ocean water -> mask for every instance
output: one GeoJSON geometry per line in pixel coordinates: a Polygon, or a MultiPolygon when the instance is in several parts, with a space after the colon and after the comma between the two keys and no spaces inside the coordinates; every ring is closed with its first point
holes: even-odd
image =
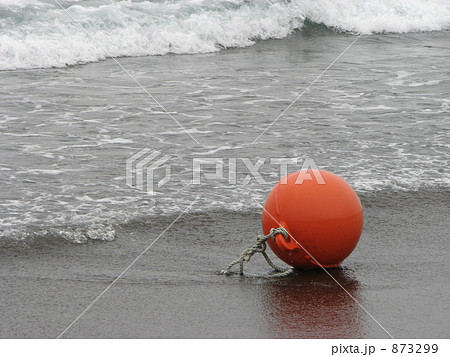
{"type": "MultiPolygon", "coordinates": [[[[445,314],[438,315],[446,294],[444,280],[448,264],[443,247],[448,244],[450,123],[450,1],[399,0],[375,23],[392,1],[268,1],[94,1],[68,1],[0,0],[0,244],[6,285],[5,301],[17,300],[3,321],[2,336],[49,337],[59,334],[84,307],[148,245],[148,236],[157,237],[181,211],[188,209],[188,219],[181,220],[170,243],[156,247],[159,274],[140,268],[126,285],[134,289],[157,287],[157,302],[169,299],[171,289],[195,302],[197,296],[184,284],[200,285],[209,298],[220,296],[224,277],[216,274],[260,233],[259,216],[264,199],[281,175],[279,166],[269,160],[284,158],[297,159],[288,171],[299,170],[307,159],[347,180],[359,195],[366,213],[366,226],[360,246],[337,277],[403,337],[418,336],[425,331],[417,326],[417,319],[428,327],[429,336],[443,337],[445,314]],[[160,158],[166,154],[171,178],[151,193],[136,188],[136,178],[127,186],[126,161],[145,147],[160,158]],[[39,314],[48,295],[57,293],[45,286],[53,282],[68,291],[56,308],[59,318],[39,314]],[[33,294],[31,290],[40,291],[27,316],[35,316],[28,329],[14,323],[22,299],[33,294]],[[383,304],[393,292],[397,303],[411,293],[416,317],[401,307],[393,312],[383,304]],[[364,31],[356,43],[285,112],[286,108],[364,31]],[[405,285],[414,283],[436,292],[432,297],[410,290],[405,285]],[[204,163],[200,184],[193,181],[193,161],[204,163]],[[253,166],[260,160],[260,179],[250,174],[247,159],[253,166]],[[213,177],[217,160],[223,160],[224,175],[213,177]],[[236,162],[236,181],[229,182],[231,163],[236,162]],[[13,286],[22,279],[29,284],[25,292],[13,286]],[[404,281],[396,284],[389,278],[398,273],[404,281]],[[431,241],[426,248],[416,234],[431,241]],[[400,328],[393,319],[409,322],[400,328]],[[193,249],[203,241],[205,251],[193,249]],[[80,290],[71,291],[74,280],[80,290]],[[46,321],[45,329],[37,321],[46,321]]],[[[113,337],[170,337],[282,337],[283,322],[289,318],[281,312],[269,309],[263,322],[252,313],[246,321],[239,315],[221,319],[217,308],[213,314],[220,321],[241,326],[225,334],[220,324],[212,326],[198,316],[197,327],[192,330],[178,326],[161,311],[159,323],[166,329],[149,331],[142,320],[135,330],[113,329],[113,337]]],[[[387,337],[349,301],[343,298],[338,322],[316,322],[301,331],[291,324],[287,337],[387,337]],[[354,321],[340,332],[347,315],[354,321]]],[[[306,284],[309,297],[334,296],[321,277],[295,279],[293,288],[252,280],[246,285],[232,278],[225,285],[244,299],[257,299],[265,309],[280,294],[297,295],[306,284]]],[[[99,330],[92,319],[88,336],[108,336],[108,330],[99,330]]],[[[234,299],[227,307],[257,309],[234,299]]],[[[298,304],[300,310],[317,312],[318,305],[298,304]]],[[[156,172],[158,182],[166,175],[165,167],[156,172]]],[[[172,309],[178,309],[183,303],[174,299],[172,309]]],[[[331,306],[324,303],[323,317],[331,306]]]]}
{"type": "MultiPolygon", "coordinates": [[[[392,0],[364,1],[328,1],[296,0],[290,1],[262,0],[248,1],[244,0],[122,1],[108,0],[76,1],[2,0],[0,4],[0,15],[2,31],[0,39],[0,69],[48,67],[58,67],[101,60],[106,58],[105,50],[113,56],[136,56],[149,55],[210,53],[225,48],[250,46],[258,40],[287,37],[295,29],[302,29],[306,20],[342,31],[357,33],[363,31],[392,4],[392,0]],[[78,24],[82,25],[91,36],[80,30],[78,24]],[[78,23],[71,21],[71,15],[78,23]],[[102,42],[100,47],[95,41],[102,42]]],[[[439,31],[449,27],[450,5],[447,0],[402,0],[396,2],[392,7],[369,31],[375,33],[391,32],[398,33],[429,31],[439,31]]]]}
{"type": "Polygon", "coordinates": [[[57,235],[76,242],[88,239],[114,239],[114,225],[145,217],[178,212],[198,198],[193,211],[222,210],[259,210],[267,192],[281,178],[279,166],[270,163],[270,159],[293,158],[299,163],[288,168],[292,171],[300,168],[308,157],[318,166],[342,176],[360,193],[384,190],[448,189],[450,182],[448,166],[449,140],[449,44],[450,4],[446,1],[417,1],[399,1],[301,98],[266,132],[267,128],[338,55],[387,8],[390,2],[266,1],[168,1],[164,2],[84,1],[65,1],[60,4],[88,31],[89,36],[53,1],[1,2],[0,65],[2,109],[1,114],[1,242],[28,239],[30,235],[57,235]],[[144,148],[170,156],[171,180],[151,194],[126,185],[126,159],[144,148]],[[214,165],[203,165],[201,184],[193,184],[193,160],[224,159],[223,178],[207,179],[202,175],[214,173],[214,165]],[[168,111],[170,116],[112,60],[104,52],[120,57],[120,64],[168,111]],[[265,160],[259,170],[262,181],[251,175],[243,160],[265,160]],[[230,159],[236,160],[236,182],[229,183],[230,159]],[[132,57],[151,54],[166,54],[162,56],[132,57]]]}

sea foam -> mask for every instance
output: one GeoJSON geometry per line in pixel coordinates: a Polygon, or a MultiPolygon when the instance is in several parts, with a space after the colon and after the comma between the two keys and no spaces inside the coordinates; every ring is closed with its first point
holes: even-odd
{"type": "Polygon", "coordinates": [[[294,0],[290,1],[264,0],[245,1],[241,0],[208,0],[142,1],[138,2],[94,0],[80,1],[59,1],[63,10],[56,1],[20,0],[0,0],[0,70],[57,67],[99,61],[112,56],[133,56],[206,53],[228,48],[250,46],[259,40],[284,38],[297,29],[301,31],[305,20],[342,31],[358,34],[363,32],[378,33],[389,32],[436,31],[448,29],[450,25],[450,2],[446,0],[399,0],[380,18],[374,22],[391,4],[393,0],[294,0]]]}

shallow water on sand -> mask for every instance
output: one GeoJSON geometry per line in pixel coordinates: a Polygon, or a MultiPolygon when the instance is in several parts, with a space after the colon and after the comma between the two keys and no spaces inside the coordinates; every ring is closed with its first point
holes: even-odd
{"type": "MultiPolygon", "coordinates": [[[[4,103],[0,124],[2,132],[0,151],[2,156],[0,217],[2,238],[24,239],[25,234],[57,229],[66,238],[77,242],[88,229],[94,239],[101,238],[99,232],[113,231],[112,225],[143,216],[169,214],[182,210],[199,197],[193,209],[202,213],[211,209],[237,210],[260,209],[252,197],[261,202],[274,184],[281,178],[279,165],[271,164],[271,159],[295,158],[299,163],[289,166],[289,172],[300,169],[306,158],[311,158],[319,168],[331,171],[343,177],[360,193],[383,189],[404,190],[437,189],[448,190],[450,182],[448,159],[449,72],[450,64],[449,32],[395,35],[374,35],[361,38],[308,92],[265,132],[275,119],[355,37],[314,26],[285,39],[263,41],[248,49],[229,50],[207,55],[122,58],[119,62],[173,115],[171,119],[113,60],[81,66],[58,69],[1,72],[3,86],[0,94],[4,103]],[[171,171],[170,180],[150,194],[126,185],[125,168],[127,159],[144,148],[167,156],[171,171]],[[215,164],[203,164],[200,184],[193,184],[193,159],[221,159],[224,163],[223,177],[206,179],[203,174],[215,174],[215,164]],[[253,166],[259,160],[265,160],[259,171],[262,179],[256,180],[242,160],[247,158],[253,166]],[[230,158],[236,161],[236,182],[229,184],[230,158]]],[[[159,181],[167,172],[162,167],[154,173],[159,181]]]]}

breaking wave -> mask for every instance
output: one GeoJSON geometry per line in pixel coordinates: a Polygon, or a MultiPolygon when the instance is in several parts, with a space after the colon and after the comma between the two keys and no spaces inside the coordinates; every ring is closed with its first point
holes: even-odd
{"type": "Polygon", "coordinates": [[[190,0],[154,1],[80,0],[76,1],[0,0],[0,70],[59,67],[103,60],[108,57],[206,53],[223,49],[250,46],[258,40],[285,38],[295,30],[302,30],[305,20],[337,30],[357,34],[365,31],[372,24],[368,32],[375,33],[447,30],[450,25],[450,2],[446,0],[398,0],[374,25],[373,22],[391,5],[392,0],[252,0],[190,0]]]}

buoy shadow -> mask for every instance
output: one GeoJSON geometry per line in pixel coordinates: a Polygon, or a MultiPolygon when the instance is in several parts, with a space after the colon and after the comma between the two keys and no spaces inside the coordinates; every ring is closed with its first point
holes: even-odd
{"type": "Polygon", "coordinates": [[[321,269],[308,271],[296,270],[292,276],[276,279],[268,279],[262,292],[262,298],[268,329],[267,333],[273,338],[361,338],[365,336],[364,322],[366,317],[364,312],[352,297],[361,303],[360,284],[354,276],[351,270],[343,268],[333,268],[326,271],[321,269]]]}

